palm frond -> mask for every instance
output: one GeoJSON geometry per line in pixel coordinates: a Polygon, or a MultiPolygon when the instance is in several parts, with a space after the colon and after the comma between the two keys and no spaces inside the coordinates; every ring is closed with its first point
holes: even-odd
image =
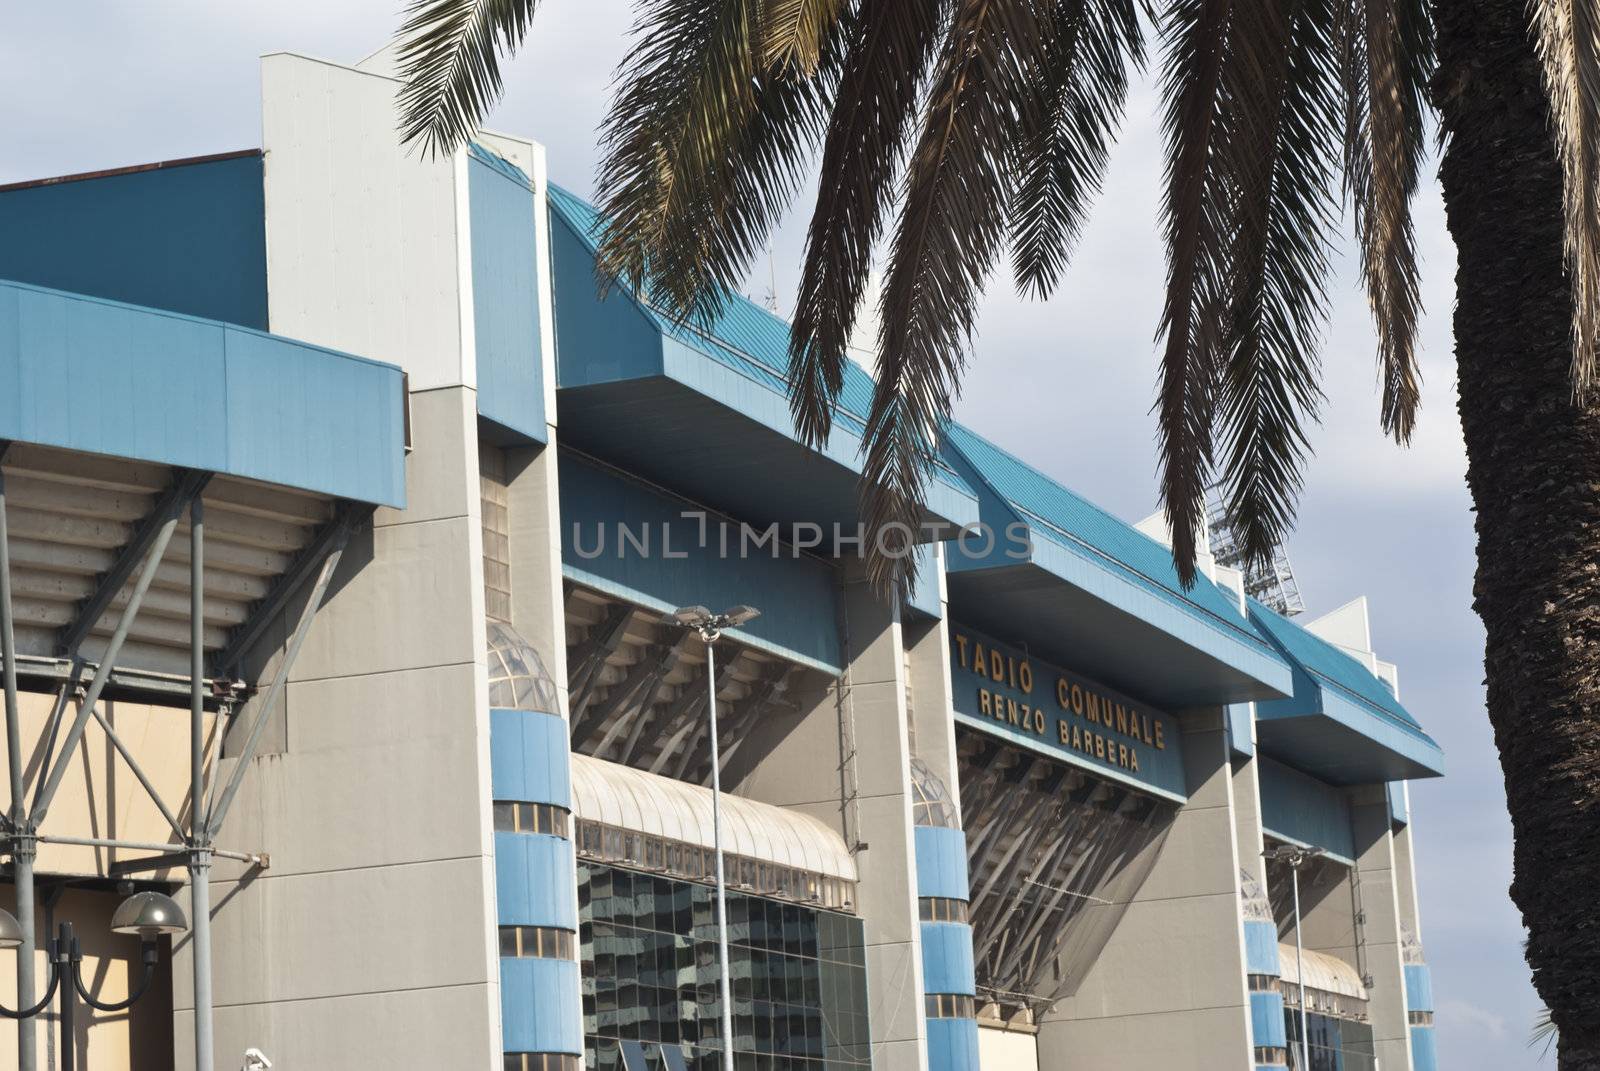
{"type": "Polygon", "coordinates": [[[821,63],[824,43],[830,30],[842,16],[847,6],[846,0],[767,0],[764,6],[761,62],[764,68],[773,73],[805,77],[813,76],[821,63]]]}
{"type": "Polygon", "coordinates": [[[1420,377],[1416,361],[1415,336],[1420,304],[1414,234],[1410,208],[1417,186],[1425,144],[1423,116],[1433,59],[1431,27],[1424,0],[1342,0],[1335,20],[1346,104],[1345,183],[1352,201],[1364,280],[1377,331],[1382,398],[1379,423],[1401,444],[1410,440],[1420,399],[1420,377]]]}
{"type": "MultiPolygon", "coordinates": [[[[1015,127],[1012,108],[1042,64],[1050,36],[1047,6],[1034,0],[959,0],[935,73],[922,128],[908,167],[905,197],[886,271],[882,304],[878,379],[867,427],[863,480],[864,514],[875,532],[916,531],[936,429],[947,419],[966,354],[981,292],[1002,241],[1010,186],[1007,159],[1015,127]]],[[[868,558],[868,579],[884,592],[908,580],[903,560],[879,547],[868,558]]]]}
{"type": "Polygon", "coordinates": [[[1341,133],[1338,56],[1328,0],[1293,0],[1265,12],[1266,66],[1254,99],[1238,110],[1240,158],[1250,169],[1241,174],[1230,258],[1232,302],[1225,359],[1219,380],[1217,422],[1223,441],[1224,501],[1250,561],[1265,564],[1292,525],[1308,444],[1305,428],[1316,419],[1321,397],[1318,352],[1327,310],[1328,257],[1337,206],[1332,191],[1341,133]]]}
{"type": "Polygon", "coordinates": [[[1168,156],[1163,214],[1168,266],[1166,295],[1157,338],[1165,338],[1157,400],[1161,497],[1172,533],[1174,563],[1185,586],[1194,583],[1197,532],[1203,516],[1203,497],[1212,465],[1212,426],[1217,378],[1228,310],[1226,249],[1230,184],[1238,158],[1227,150],[1223,118],[1228,114],[1228,65],[1235,58],[1230,40],[1235,9],[1234,0],[1174,0],[1163,25],[1165,71],[1162,76],[1168,156]]]}
{"type": "Polygon", "coordinates": [[[790,338],[791,411],[800,437],[815,446],[827,441],[834,404],[842,387],[848,344],[870,276],[873,252],[894,196],[894,180],[917,113],[919,90],[932,63],[949,7],[949,0],[864,0],[854,20],[822,153],[821,172],[824,176],[809,226],[790,338]]]}
{"type": "Polygon", "coordinates": [[[602,275],[621,278],[677,319],[712,318],[743,278],[750,262],[795,189],[808,154],[819,134],[839,55],[837,21],[826,30],[818,73],[808,79],[764,72],[760,66],[764,6],[757,0],[654,0],[643,7],[632,50],[621,68],[628,72],[604,125],[598,191],[605,224],[598,261],[602,275]]]}
{"type": "Polygon", "coordinates": [[[1046,299],[1068,261],[1086,219],[1091,201],[1100,191],[1109,149],[1125,108],[1129,68],[1142,69],[1145,57],[1137,0],[1058,0],[1051,18],[1052,40],[1040,76],[1029,85],[1034,99],[1022,107],[1011,167],[1017,178],[1008,210],[1014,273],[1020,289],[1046,299]]]}
{"type": "Polygon", "coordinates": [[[1573,295],[1573,383],[1576,396],[1585,399],[1600,377],[1600,200],[1600,30],[1592,4],[1585,0],[1532,0],[1539,52],[1551,103],[1556,146],[1563,171],[1566,254],[1573,295]]]}
{"type": "Polygon", "coordinates": [[[499,58],[515,49],[525,35],[538,0],[410,0],[399,34],[398,62],[404,84],[400,94],[402,142],[418,145],[429,155],[446,155],[469,140],[503,92],[499,58]]]}

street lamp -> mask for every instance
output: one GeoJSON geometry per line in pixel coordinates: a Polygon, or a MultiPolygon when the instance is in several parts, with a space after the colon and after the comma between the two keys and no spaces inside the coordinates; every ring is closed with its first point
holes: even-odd
{"type": "MultiPolygon", "coordinates": [[[[42,998],[30,1008],[13,1010],[0,1005],[0,1017],[17,1020],[35,1017],[45,1010],[60,986],[59,1030],[62,1071],[76,1071],[76,1049],[74,1014],[78,997],[91,1008],[104,1012],[125,1011],[148,990],[159,960],[157,937],[187,932],[188,923],[180,906],[170,898],[157,892],[147,891],[134,894],[118,906],[112,917],[111,931],[140,936],[143,975],[127,1000],[105,1004],[91,997],[81,978],[82,953],[71,922],[62,922],[49,946],[50,980],[42,998]],[[70,979],[70,984],[63,984],[64,976],[70,979]]],[[[22,926],[13,915],[0,908],[0,948],[18,948],[25,942],[22,926]]]]}
{"type": "Polygon", "coordinates": [[[739,605],[717,615],[705,607],[696,605],[678,609],[667,618],[669,622],[695,631],[706,645],[709,731],[711,763],[713,830],[716,904],[721,982],[723,1061],[724,1071],[734,1071],[732,1010],[728,937],[726,918],[726,890],[721,830],[720,756],[716,709],[716,683],[714,645],[724,630],[742,625],[759,616],[760,611],[747,605],[739,605]]]}
{"type": "Polygon", "coordinates": [[[1301,1036],[1301,1064],[1303,1071],[1309,1071],[1310,1065],[1308,1052],[1309,1038],[1307,1026],[1306,991],[1301,932],[1301,919],[1298,880],[1299,869],[1311,861],[1322,857],[1325,853],[1320,849],[1288,844],[1281,844],[1263,851],[1263,857],[1285,863],[1291,871],[1299,996],[1299,1013],[1301,1036]]]}

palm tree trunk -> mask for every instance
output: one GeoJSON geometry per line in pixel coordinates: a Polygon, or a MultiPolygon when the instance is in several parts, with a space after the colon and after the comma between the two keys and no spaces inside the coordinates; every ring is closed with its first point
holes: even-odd
{"type": "Polygon", "coordinates": [[[1448,221],[1459,254],[1454,325],[1460,401],[1479,544],[1474,606],[1486,627],[1487,705],[1501,759],[1515,842],[1512,894],[1528,929],[1527,957],[1536,987],[1560,1033],[1559,1063],[1563,1071],[1600,1069],[1600,406],[1574,404],[1569,385],[1571,306],[1562,257],[1561,183],[1525,0],[1434,0],[1440,63],[1433,90],[1449,142],[1440,168],[1448,221]]]}

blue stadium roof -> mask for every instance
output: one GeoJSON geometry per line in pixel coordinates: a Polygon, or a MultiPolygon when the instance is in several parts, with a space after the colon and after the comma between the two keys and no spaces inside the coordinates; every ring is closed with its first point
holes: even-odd
{"type": "Polygon", "coordinates": [[[1288,664],[1241,612],[1234,597],[1201,575],[1187,591],[1179,581],[1168,549],[962,425],[952,423],[947,430],[947,456],[970,485],[977,487],[984,524],[997,535],[996,546],[987,554],[968,554],[958,542],[947,554],[953,615],[1002,638],[1019,639],[1073,667],[1092,667],[1106,682],[1131,694],[1173,707],[1236,702],[1287,695],[1291,680],[1288,664]],[[1029,549],[1022,554],[1003,537],[1008,525],[1025,525],[1029,549]]]}
{"type": "MultiPolygon", "coordinates": [[[[819,451],[801,444],[788,411],[788,323],[743,296],[732,295],[711,323],[679,323],[642,296],[614,286],[603,299],[596,292],[594,260],[603,225],[595,207],[551,183],[552,238],[557,328],[558,410],[564,440],[743,517],[769,520],[855,523],[861,442],[873,390],[872,380],[862,368],[849,364],[830,442],[819,451]],[[819,454],[840,466],[834,472],[815,466],[819,454]],[[631,431],[624,442],[615,432],[620,425],[631,431]]],[[[959,525],[978,518],[973,492],[951,469],[938,465],[928,483],[928,519],[959,525]]]]}
{"type": "Polygon", "coordinates": [[[0,280],[0,438],[238,476],[363,502],[401,507],[405,504],[402,372],[395,366],[236,325],[99,298],[0,280]]]}
{"type": "Polygon", "coordinates": [[[1367,667],[1332,644],[1252,599],[1249,616],[1294,665],[1294,691],[1290,697],[1257,705],[1257,740],[1262,752],[1276,756],[1333,784],[1351,784],[1442,775],[1442,751],[1389,689],[1367,667]]]}

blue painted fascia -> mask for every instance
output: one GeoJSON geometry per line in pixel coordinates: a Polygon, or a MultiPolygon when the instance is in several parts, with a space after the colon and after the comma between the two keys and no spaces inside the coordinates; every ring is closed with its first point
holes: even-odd
{"type": "Polygon", "coordinates": [[[468,160],[468,198],[478,413],[524,442],[547,442],[542,359],[536,220],[536,197],[524,173],[508,162],[474,144],[468,160]]]}
{"type": "Polygon", "coordinates": [[[268,320],[263,154],[252,150],[31,184],[0,192],[0,278],[267,330],[268,320]]]}
{"type": "Polygon", "coordinates": [[[1257,760],[1261,820],[1264,832],[1289,843],[1321,849],[1341,863],[1353,865],[1355,850],[1348,800],[1339,789],[1262,755],[1257,760]]]}
{"type": "MultiPolygon", "coordinates": [[[[994,545],[985,556],[968,554],[959,539],[946,543],[948,572],[978,572],[1030,564],[1042,571],[1042,583],[1057,582],[1071,585],[1154,626],[1253,679],[1278,694],[1289,694],[1292,680],[1289,664],[1243,615],[1229,620],[1162,586],[1101,549],[1072,538],[1044,519],[1006,498],[956,441],[946,438],[945,459],[976,494],[983,523],[994,533],[994,545]],[[1014,525],[1022,525],[1031,550],[1024,554],[1007,535],[1014,525]]],[[[1211,585],[1204,576],[1196,578],[1196,585],[1211,585]]],[[[977,438],[969,430],[960,433],[977,438]]]]}
{"type": "MultiPolygon", "coordinates": [[[[1292,679],[1288,664],[1269,647],[1240,628],[1198,608],[1181,607],[1143,584],[1129,583],[1116,569],[1107,569],[1105,559],[1080,548],[1068,548],[1052,540],[1035,541],[1034,562],[1052,576],[1097,596],[1102,600],[1153,625],[1190,646],[1205,653],[1277,692],[1288,692],[1292,679]]],[[[1210,583],[1200,576],[1196,583],[1210,583]]]]}
{"type": "Polygon", "coordinates": [[[378,505],[405,506],[403,377],[398,367],[227,323],[0,280],[0,438],[222,473],[378,505]]]}
{"type": "Polygon", "coordinates": [[[562,563],[564,576],[604,593],[666,614],[684,605],[700,604],[722,608],[745,603],[760,608],[762,615],[737,631],[737,641],[833,675],[842,673],[837,614],[839,577],[832,565],[811,556],[754,552],[745,557],[721,554],[714,528],[715,515],[707,516],[707,546],[698,546],[699,521],[682,516],[696,508],[563,450],[559,458],[562,563]],[[637,533],[648,533],[652,553],[647,556],[618,543],[618,523],[637,533]],[[673,558],[666,557],[660,543],[664,525],[671,534],[673,558]]]}
{"type": "Polygon", "coordinates": [[[1367,696],[1338,677],[1369,673],[1359,662],[1252,600],[1250,614],[1293,668],[1291,693],[1287,698],[1258,702],[1256,715],[1259,736],[1265,723],[1272,723],[1273,752],[1287,761],[1313,768],[1329,763],[1332,757],[1327,743],[1328,733],[1342,730],[1350,741],[1339,761],[1343,783],[1376,783],[1390,780],[1443,776],[1443,751],[1391,697],[1388,709],[1381,698],[1388,693],[1374,676],[1367,696]],[[1312,654],[1322,660],[1323,669],[1308,660],[1312,654]]]}
{"type": "MultiPolygon", "coordinates": [[[[613,282],[603,299],[596,297],[594,217],[576,219],[577,211],[594,212],[567,192],[551,186],[552,254],[556,296],[558,387],[564,389],[663,376],[745,416],[778,435],[803,444],[789,411],[787,372],[717,337],[713,329],[694,324],[677,324],[620,282],[613,282]]],[[[971,489],[942,463],[930,467],[924,490],[924,507],[935,517],[956,526],[977,522],[977,505],[971,489]]],[[[831,434],[821,448],[807,448],[855,475],[861,474],[863,419],[839,406],[831,434]]]]}

